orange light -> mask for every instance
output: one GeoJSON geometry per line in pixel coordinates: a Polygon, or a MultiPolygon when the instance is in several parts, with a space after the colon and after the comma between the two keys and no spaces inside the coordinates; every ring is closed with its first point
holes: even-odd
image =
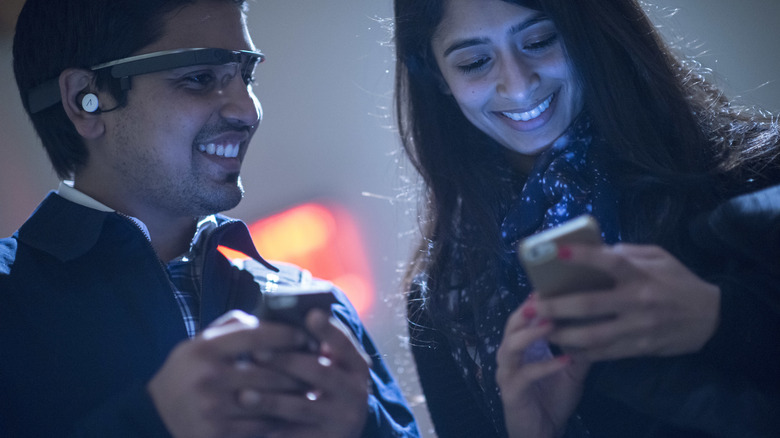
{"type": "Polygon", "coordinates": [[[232,260],[240,260],[247,259],[250,257],[239,251],[234,250],[218,244],[217,250],[224,255],[227,259],[232,260]]]}
{"type": "MultiPolygon", "coordinates": [[[[364,316],[375,300],[375,294],[368,262],[357,225],[347,210],[338,206],[306,203],[257,221],[248,226],[258,252],[269,261],[279,261],[291,263],[309,270],[316,277],[331,281],[345,293],[360,315],[364,316]]],[[[224,248],[219,250],[229,258],[242,258],[243,254],[224,248]]]]}

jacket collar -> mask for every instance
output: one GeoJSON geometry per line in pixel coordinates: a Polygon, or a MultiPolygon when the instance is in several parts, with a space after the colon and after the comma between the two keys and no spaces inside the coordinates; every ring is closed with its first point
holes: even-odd
{"type": "MultiPolygon", "coordinates": [[[[73,260],[90,250],[97,242],[105,227],[119,223],[125,223],[129,227],[136,227],[129,218],[114,212],[93,209],[68,200],[54,192],[50,192],[32,215],[19,230],[18,235],[19,241],[52,255],[62,261],[73,260]]],[[[272,271],[278,272],[278,269],[263,259],[258,253],[252,242],[250,234],[245,224],[239,220],[220,215],[210,215],[199,222],[198,233],[206,230],[205,234],[196,237],[209,239],[211,245],[222,245],[251,257],[272,271]]]]}

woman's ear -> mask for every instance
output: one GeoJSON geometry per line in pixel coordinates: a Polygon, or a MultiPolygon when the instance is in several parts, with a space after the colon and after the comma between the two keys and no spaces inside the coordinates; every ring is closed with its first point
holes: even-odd
{"type": "Polygon", "coordinates": [[[62,103],[67,115],[80,135],[86,139],[95,139],[101,136],[106,130],[102,119],[96,111],[98,97],[88,89],[92,88],[94,74],[87,70],[70,68],[62,72],[59,78],[59,84],[62,103]],[[86,94],[91,94],[95,99],[85,103],[81,102],[86,94]]]}

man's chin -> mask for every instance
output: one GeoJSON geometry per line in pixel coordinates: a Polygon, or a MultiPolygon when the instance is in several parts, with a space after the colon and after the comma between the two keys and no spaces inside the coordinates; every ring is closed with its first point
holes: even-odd
{"type": "Polygon", "coordinates": [[[212,193],[213,196],[206,198],[201,198],[200,207],[200,215],[208,215],[223,212],[234,208],[240,203],[244,196],[244,190],[239,177],[239,180],[234,184],[226,185],[217,193],[212,193]]]}

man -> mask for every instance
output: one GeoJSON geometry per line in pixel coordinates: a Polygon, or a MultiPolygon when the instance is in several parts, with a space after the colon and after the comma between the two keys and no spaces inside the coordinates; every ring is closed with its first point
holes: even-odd
{"type": "Polygon", "coordinates": [[[332,317],[321,311],[308,312],[304,327],[261,321],[251,314],[263,292],[277,288],[309,288],[320,284],[295,267],[273,267],[257,255],[244,223],[214,214],[234,207],[241,199],[240,165],[261,117],[261,108],[253,92],[251,74],[262,58],[247,32],[244,0],[28,0],[19,18],[14,44],[14,68],[22,100],[61,179],[73,179],[48,196],[18,232],[0,242],[0,436],[181,437],[330,437],[417,436],[417,428],[399,390],[344,295],[337,291],[332,317]],[[252,256],[246,263],[231,263],[217,251],[220,244],[252,256]]]}

